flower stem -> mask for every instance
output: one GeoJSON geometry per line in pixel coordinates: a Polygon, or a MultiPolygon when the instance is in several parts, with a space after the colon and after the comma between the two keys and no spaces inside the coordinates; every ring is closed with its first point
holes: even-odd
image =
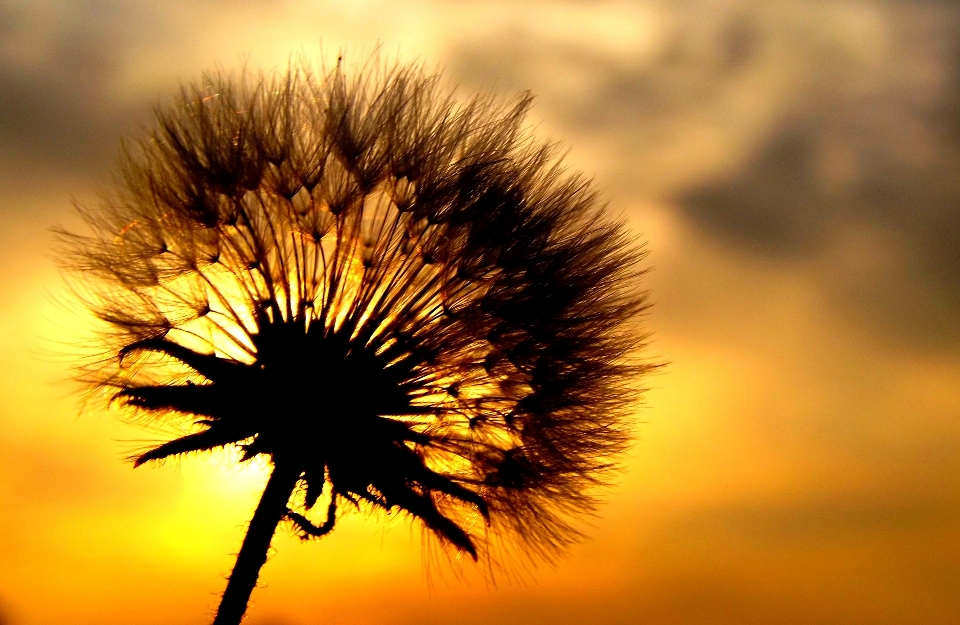
{"type": "Polygon", "coordinates": [[[260,570],[266,560],[269,547],[277,526],[287,512],[287,503],[300,477],[300,471],[285,464],[276,464],[265,488],[250,524],[220,603],[213,625],[239,625],[244,615],[251,594],[256,584],[260,570]]]}

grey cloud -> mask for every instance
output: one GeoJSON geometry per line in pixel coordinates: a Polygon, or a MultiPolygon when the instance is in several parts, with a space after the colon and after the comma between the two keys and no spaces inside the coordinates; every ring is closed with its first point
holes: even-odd
{"type": "Polygon", "coordinates": [[[100,169],[115,153],[120,135],[149,108],[149,102],[130,97],[118,103],[112,94],[133,42],[149,41],[159,24],[152,22],[150,14],[109,2],[82,2],[46,7],[7,4],[0,7],[0,28],[5,43],[0,48],[0,148],[8,167],[22,167],[28,170],[63,171],[90,171],[100,169]]]}
{"type": "Polygon", "coordinates": [[[825,216],[837,211],[836,198],[823,197],[816,179],[816,147],[808,129],[799,124],[792,124],[772,138],[749,166],[728,180],[707,183],[683,190],[679,198],[684,209],[701,225],[717,234],[741,244],[763,247],[772,252],[786,253],[807,247],[823,235],[825,216]]]}
{"type": "Polygon", "coordinates": [[[861,280],[823,265],[823,284],[839,306],[879,330],[909,341],[960,343],[960,119],[960,10],[953,4],[932,2],[811,3],[795,2],[759,3],[745,2],[714,5],[707,3],[661,3],[666,24],[656,47],[642,57],[624,58],[585,47],[581,42],[538,41],[534,31],[458,48],[452,68],[459,79],[481,83],[497,75],[508,89],[527,84],[551,103],[555,120],[612,154],[603,174],[618,195],[634,194],[669,201],[697,228],[730,244],[769,255],[804,260],[824,257],[832,247],[845,245],[839,234],[862,224],[881,229],[898,242],[886,279],[861,280]],[[583,89],[571,89],[557,75],[583,76],[583,89]],[[723,156],[703,156],[703,146],[720,142],[723,156]]]}
{"type": "Polygon", "coordinates": [[[818,57],[821,74],[809,93],[786,112],[745,166],[728,176],[692,184],[674,195],[687,215],[709,232],[772,254],[797,253],[815,255],[832,246],[846,244],[836,234],[856,223],[883,229],[899,243],[899,258],[888,266],[884,279],[844,278],[842,268],[824,267],[824,282],[839,304],[884,332],[929,344],[960,341],[960,117],[958,113],[960,62],[956,8],[940,11],[939,19],[923,19],[891,10],[886,16],[898,58],[881,72],[862,77],[863,66],[848,55],[835,53],[818,57]]]}
{"type": "MultiPolygon", "coordinates": [[[[579,131],[609,130],[627,123],[631,132],[644,129],[653,120],[662,123],[700,109],[714,102],[726,87],[724,79],[754,62],[763,50],[768,28],[745,7],[719,8],[707,14],[711,1],[691,3],[660,2],[665,18],[654,49],[626,56],[591,47],[596,41],[571,37],[560,39],[538,35],[534,26],[511,24],[484,40],[458,44],[453,51],[450,69],[462,80],[473,83],[488,83],[495,77],[497,86],[508,89],[529,88],[553,102],[556,114],[579,131]],[[583,89],[555,88],[552,79],[565,73],[582,79],[583,89]]],[[[639,13],[632,17],[639,22],[650,16],[639,13]]]]}
{"type": "MultiPolygon", "coordinates": [[[[669,201],[695,226],[733,246],[750,248],[762,254],[800,259],[825,258],[844,241],[838,234],[864,222],[896,240],[895,257],[883,278],[867,279],[823,265],[822,283],[838,305],[882,332],[909,339],[960,342],[960,111],[960,8],[946,2],[841,2],[821,4],[785,0],[721,2],[653,2],[663,19],[654,45],[618,53],[581,37],[560,37],[540,31],[535,16],[523,22],[524,9],[505,17],[500,31],[454,45],[448,66],[454,77],[471,86],[494,84],[503,91],[532,88],[567,137],[599,147],[601,175],[618,197],[637,196],[669,201]]],[[[117,101],[113,94],[139,51],[164,54],[164,48],[198,35],[203,25],[171,21],[144,3],[95,2],[16,4],[0,2],[0,158],[5,166],[47,171],[102,172],[116,151],[119,136],[149,115],[150,105],[170,84],[117,101]]],[[[228,7],[208,2],[210,19],[228,7]]]]}
{"type": "Polygon", "coordinates": [[[100,72],[89,72],[77,82],[77,76],[69,76],[64,80],[56,74],[44,74],[33,69],[23,70],[0,61],[0,81],[5,86],[0,95],[0,136],[5,152],[12,153],[22,160],[52,162],[73,167],[79,167],[102,160],[108,147],[116,144],[116,120],[109,119],[117,113],[106,109],[95,86],[100,72]]]}

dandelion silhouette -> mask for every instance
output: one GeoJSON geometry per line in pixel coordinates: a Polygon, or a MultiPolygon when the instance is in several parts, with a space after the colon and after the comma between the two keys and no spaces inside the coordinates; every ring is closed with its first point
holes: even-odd
{"type": "Polygon", "coordinates": [[[174,105],[158,111],[155,129],[123,147],[118,182],[97,207],[79,208],[93,234],[66,234],[67,260],[90,308],[104,324],[99,344],[105,356],[83,370],[83,381],[151,419],[181,420],[193,429],[136,456],[134,465],[227,446],[239,447],[244,461],[265,456],[273,469],[243,542],[214,623],[239,624],[279,523],[288,522],[305,539],[326,535],[344,511],[353,508],[405,513],[454,554],[494,562],[511,546],[527,558],[547,561],[579,536],[575,518],[594,510],[596,485],[604,484],[628,440],[626,417],[639,391],[635,379],[652,367],[635,358],[643,339],[635,322],[646,303],[637,281],[643,250],[619,223],[606,218],[587,180],[562,168],[555,145],[536,142],[523,129],[529,95],[506,104],[482,95],[462,104],[417,66],[388,66],[375,60],[351,75],[342,64],[315,75],[304,62],[281,76],[233,79],[215,75],[183,91],[174,105]]]}

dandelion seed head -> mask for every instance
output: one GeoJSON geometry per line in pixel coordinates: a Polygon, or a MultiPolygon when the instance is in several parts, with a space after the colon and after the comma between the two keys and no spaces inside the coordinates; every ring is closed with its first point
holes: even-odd
{"type": "Polygon", "coordinates": [[[106,356],[84,371],[84,379],[144,415],[194,424],[188,433],[137,455],[136,464],[227,446],[240,448],[243,459],[264,458],[298,467],[302,489],[297,504],[304,515],[320,501],[347,503],[385,512],[402,511],[418,521],[457,558],[496,559],[510,543],[533,559],[550,559],[579,536],[575,520],[595,508],[595,487],[606,482],[628,440],[629,413],[639,393],[637,378],[654,367],[636,357],[645,340],[636,323],[647,302],[638,282],[644,248],[605,212],[587,179],[562,167],[556,146],[535,141],[523,126],[530,96],[506,102],[483,96],[461,103],[418,66],[384,65],[348,74],[339,60],[334,69],[318,75],[305,62],[281,76],[205,76],[199,86],[185,87],[175,105],[158,110],[154,129],[124,146],[117,186],[97,206],[80,208],[91,234],[64,234],[71,250],[66,262],[88,286],[88,305],[103,324],[106,356]]]}

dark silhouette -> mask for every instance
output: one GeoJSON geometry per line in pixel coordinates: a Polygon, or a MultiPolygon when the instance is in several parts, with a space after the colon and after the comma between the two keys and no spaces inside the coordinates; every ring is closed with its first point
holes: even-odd
{"type": "Polygon", "coordinates": [[[244,461],[263,454],[274,468],[249,527],[214,623],[239,623],[279,522],[288,522],[306,539],[330,533],[343,506],[405,512],[451,551],[492,561],[512,544],[522,556],[547,560],[579,536],[574,518],[593,510],[595,486],[605,483],[628,439],[626,417],[639,392],[637,377],[652,368],[635,357],[644,340],[635,322],[646,301],[637,283],[642,247],[605,216],[585,178],[562,170],[554,146],[535,142],[521,128],[530,97],[506,105],[482,96],[460,105],[417,67],[382,67],[350,74],[339,64],[319,77],[304,66],[281,77],[234,80],[210,75],[159,113],[155,129],[124,147],[118,182],[98,207],[80,208],[93,234],[66,234],[68,266],[78,271],[88,305],[105,324],[105,356],[83,370],[85,381],[150,418],[180,419],[193,430],[135,456],[135,464],[231,445],[240,447],[244,461]],[[322,520],[308,517],[319,506],[322,520]]]}

